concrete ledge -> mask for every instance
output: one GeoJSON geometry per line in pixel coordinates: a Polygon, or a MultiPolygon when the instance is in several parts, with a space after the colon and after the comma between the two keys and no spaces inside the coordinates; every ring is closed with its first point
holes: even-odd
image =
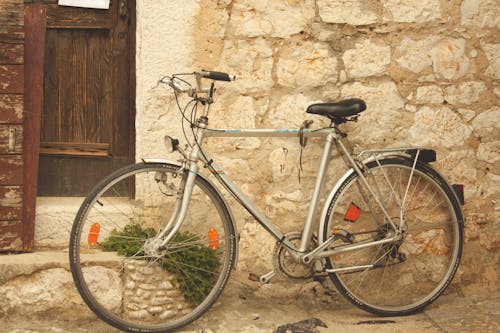
{"type": "MultiPolygon", "coordinates": [[[[83,318],[91,315],[77,291],[70,273],[68,253],[63,251],[43,251],[34,253],[24,254],[4,255],[0,256],[0,316],[5,315],[26,313],[41,314],[48,311],[60,313],[73,314],[83,318]]],[[[119,260],[124,260],[112,252],[96,252],[85,256],[82,259],[90,265],[91,274],[97,277],[94,285],[101,290],[103,294],[108,295],[110,300],[118,299],[111,293],[117,289],[111,288],[110,281],[106,278],[109,266],[119,260]]]]}
{"type": "Polygon", "coordinates": [[[63,268],[69,271],[69,265],[68,254],[60,251],[56,252],[51,251],[47,252],[39,252],[19,254],[4,255],[0,256],[0,286],[10,280],[23,275],[30,275],[39,271],[55,268],[63,268]]]}
{"type": "MultiPolygon", "coordinates": [[[[69,271],[69,256],[67,251],[42,251],[38,252],[21,254],[4,255],[0,256],[0,286],[8,281],[16,278],[20,276],[27,276],[40,271],[58,268],[62,268],[69,271]]],[[[97,252],[91,255],[84,255],[82,260],[91,262],[93,265],[106,267],[109,263],[113,263],[123,259],[112,252],[97,252]]]]}
{"type": "Polygon", "coordinates": [[[35,247],[67,247],[69,242],[70,233],[74,219],[79,208],[84,199],[80,197],[37,197],[35,232],[35,247]]]}

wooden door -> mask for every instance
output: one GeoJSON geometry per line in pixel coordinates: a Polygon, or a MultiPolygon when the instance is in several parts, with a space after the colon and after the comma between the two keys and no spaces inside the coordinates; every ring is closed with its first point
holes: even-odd
{"type": "Polygon", "coordinates": [[[129,163],[133,153],[134,83],[134,34],[135,0],[112,0],[108,10],[58,6],[56,1],[43,1],[46,6],[47,22],[44,79],[44,99],[41,123],[40,154],[40,162],[38,182],[38,196],[85,196],[92,186],[107,174],[119,167],[129,163]]]}

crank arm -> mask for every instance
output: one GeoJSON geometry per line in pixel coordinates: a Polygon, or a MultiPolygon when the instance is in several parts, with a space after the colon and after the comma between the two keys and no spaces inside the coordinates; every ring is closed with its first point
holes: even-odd
{"type": "Polygon", "coordinates": [[[256,275],[258,274],[250,273],[249,276],[249,280],[262,283],[262,284],[266,284],[270,282],[271,279],[275,274],[274,270],[261,276],[256,275]]]}

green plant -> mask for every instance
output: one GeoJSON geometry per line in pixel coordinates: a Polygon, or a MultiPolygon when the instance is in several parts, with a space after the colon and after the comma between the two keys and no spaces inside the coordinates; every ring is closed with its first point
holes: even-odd
{"type": "MultiPolygon", "coordinates": [[[[220,264],[217,252],[204,245],[199,245],[201,239],[199,236],[189,232],[181,232],[176,234],[168,247],[170,250],[165,253],[161,261],[162,268],[175,275],[174,281],[179,289],[183,294],[186,300],[194,304],[199,304],[212,289],[216,281],[214,272],[219,268],[220,264]]],[[[104,251],[115,251],[119,254],[129,257],[135,256],[144,260],[157,260],[157,258],[146,258],[143,248],[144,241],[155,236],[157,232],[152,228],[144,229],[139,225],[135,224],[131,224],[124,227],[122,231],[113,230],[108,238],[100,244],[104,251]]]]}
{"type": "Polygon", "coordinates": [[[211,291],[215,283],[216,271],[219,267],[220,263],[215,251],[207,246],[186,246],[182,244],[198,243],[200,239],[197,235],[185,232],[176,234],[171,244],[173,251],[166,254],[162,261],[162,266],[168,271],[175,274],[179,289],[181,290],[188,301],[198,304],[205,299],[207,294],[211,291]],[[175,248],[179,245],[178,249],[175,248]]]}
{"type": "Polygon", "coordinates": [[[139,224],[128,224],[121,231],[113,230],[110,235],[105,241],[100,243],[101,247],[104,251],[115,251],[119,254],[129,257],[134,256],[142,257],[144,255],[143,248],[144,241],[155,236],[156,232],[154,229],[150,228],[144,230],[139,224]]]}

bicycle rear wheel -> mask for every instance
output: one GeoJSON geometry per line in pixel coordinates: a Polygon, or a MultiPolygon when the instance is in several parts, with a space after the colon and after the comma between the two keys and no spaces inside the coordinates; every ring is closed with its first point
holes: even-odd
{"type": "MultiPolygon", "coordinates": [[[[393,242],[342,253],[326,258],[326,266],[331,279],[339,291],[351,302],[363,310],[384,316],[394,316],[411,314],[420,310],[435,300],[451,282],[456,271],[461,257],[463,233],[463,217],[459,202],[448,184],[436,171],[426,164],[418,162],[412,174],[413,161],[405,158],[388,158],[375,162],[368,163],[364,175],[398,228],[403,224],[400,238],[393,242]]],[[[329,203],[322,236],[324,241],[334,234],[338,237],[330,248],[379,240],[396,235],[387,219],[356,173],[352,173],[341,185],[329,203]]]]}
{"type": "Polygon", "coordinates": [[[175,210],[178,194],[182,194],[186,172],[179,172],[179,166],[161,163],[151,164],[140,163],[122,168],[99,183],[85,200],[76,216],[70,237],[70,264],[73,277],[78,290],[86,303],[101,319],[122,330],[132,332],[167,332],[185,325],[200,317],[215,301],[225,286],[235,259],[236,241],[230,214],[223,200],[211,185],[198,175],[196,179],[187,215],[181,227],[165,250],[158,250],[154,242],[159,240],[154,237],[166,226],[175,210]]]}

